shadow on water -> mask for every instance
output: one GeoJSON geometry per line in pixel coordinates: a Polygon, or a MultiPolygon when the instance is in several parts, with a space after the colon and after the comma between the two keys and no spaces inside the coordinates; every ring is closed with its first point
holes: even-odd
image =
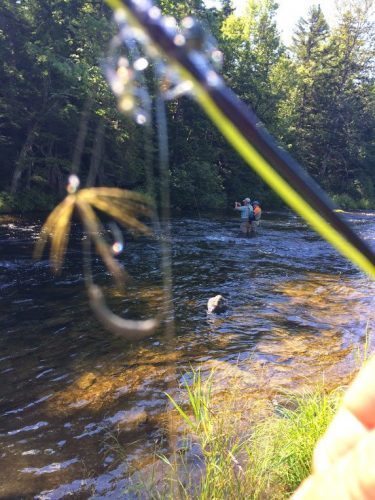
{"type": "MultiPolygon", "coordinates": [[[[224,391],[235,381],[243,387],[244,397],[262,398],[281,388],[293,388],[324,377],[336,380],[350,372],[367,330],[371,338],[374,283],[357,271],[293,215],[267,214],[258,237],[249,240],[238,235],[238,220],[231,217],[175,219],[172,225],[173,292],[176,317],[176,338],[168,342],[161,334],[137,344],[128,344],[112,337],[97,324],[88,308],[82,277],[81,234],[75,230],[63,274],[56,278],[51,275],[47,261],[32,262],[32,247],[42,221],[2,216],[0,231],[0,301],[2,321],[0,367],[2,382],[0,396],[0,437],[1,445],[0,498],[62,498],[73,491],[78,499],[92,495],[118,497],[133,466],[143,466],[151,460],[156,445],[161,450],[167,445],[166,426],[169,410],[164,390],[179,398],[179,384],[187,371],[199,365],[206,374],[214,368],[224,391]],[[227,297],[230,307],[225,314],[218,316],[206,314],[207,299],[219,293],[227,297]],[[119,443],[124,448],[125,460],[118,462],[114,449],[119,443]]],[[[116,291],[98,259],[94,266],[95,279],[106,289],[112,308],[124,316],[149,317],[160,308],[162,300],[159,245],[151,239],[127,239],[122,260],[134,278],[123,293],[116,291]]],[[[375,213],[345,214],[369,243],[375,247],[375,213]]]]}

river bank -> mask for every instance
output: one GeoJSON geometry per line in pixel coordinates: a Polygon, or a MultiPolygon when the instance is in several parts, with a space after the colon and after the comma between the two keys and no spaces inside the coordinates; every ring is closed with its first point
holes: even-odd
{"type": "MultiPolygon", "coordinates": [[[[61,200],[54,195],[46,193],[42,190],[38,189],[31,189],[26,191],[22,191],[14,195],[4,191],[0,193],[0,214],[26,214],[51,211],[61,200]]],[[[344,210],[375,210],[375,199],[366,198],[356,199],[348,194],[340,194],[342,195],[333,194],[332,198],[337,207],[344,210]]],[[[264,207],[267,211],[284,209],[285,205],[276,196],[272,194],[272,196],[266,196],[263,202],[264,207]]],[[[186,208],[182,209],[177,206],[173,206],[174,211],[186,213],[186,208]]],[[[200,211],[198,207],[194,207],[189,210],[192,215],[200,211]]],[[[205,213],[210,210],[210,206],[205,206],[205,213]]],[[[228,212],[232,209],[232,204],[226,208],[228,212]]],[[[226,211],[222,208],[221,212],[226,211]]]]}

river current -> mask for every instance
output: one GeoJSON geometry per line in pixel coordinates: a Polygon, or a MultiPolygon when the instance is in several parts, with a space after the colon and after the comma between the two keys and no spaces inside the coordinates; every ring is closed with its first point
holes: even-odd
{"type": "MultiPolygon", "coordinates": [[[[158,444],[162,449],[166,436],[166,420],[170,408],[165,391],[178,398],[180,384],[192,369],[200,367],[204,375],[214,369],[226,392],[235,379],[255,397],[263,398],[270,390],[291,389],[322,378],[339,380],[352,370],[366,343],[366,350],[374,347],[374,299],[375,283],[340,256],[297,217],[290,213],[266,213],[257,238],[246,239],[238,234],[239,219],[231,215],[174,218],[171,223],[173,291],[175,334],[173,338],[164,336],[162,332],[138,343],[130,344],[105,332],[92,315],[85,292],[82,271],[81,233],[75,227],[61,276],[52,275],[47,258],[36,263],[32,258],[33,246],[43,219],[7,216],[0,216],[0,374],[0,498],[60,499],[72,494],[77,498],[120,498],[129,476],[134,469],[148,463],[158,444]],[[229,309],[222,315],[207,315],[207,299],[220,293],[228,299],[229,309]],[[120,459],[115,447],[122,450],[120,459]]],[[[117,291],[99,259],[95,259],[93,269],[95,281],[101,285],[113,310],[125,317],[149,317],[157,313],[163,302],[159,242],[151,238],[125,236],[125,248],[120,258],[130,276],[124,292],[117,291]]],[[[371,246],[375,249],[375,212],[356,212],[343,215],[371,246]]]]}

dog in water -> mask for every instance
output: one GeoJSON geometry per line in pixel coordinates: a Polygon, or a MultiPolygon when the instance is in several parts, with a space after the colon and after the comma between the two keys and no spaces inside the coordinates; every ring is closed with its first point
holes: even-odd
{"type": "Polygon", "coordinates": [[[221,295],[216,295],[215,297],[211,297],[208,301],[207,305],[207,309],[208,313],[221,313],[226,311],[227,309],[227,302],[225,298],[221,295]]]}

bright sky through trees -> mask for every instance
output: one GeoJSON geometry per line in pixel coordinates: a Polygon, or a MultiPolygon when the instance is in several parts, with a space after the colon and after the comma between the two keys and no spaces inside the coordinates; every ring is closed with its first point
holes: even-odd
{"type": "MultiPolygon", "coordinates": [[[[278,27],[285,43],[289,43],[296,25],[300,17],[307,17],[307,14],[311,6],[319,4],[329,25],[334,24],[335,12],[335,0],[324,0],[320,2],[316,0],[278,0],[279,7],[277,19],[278,27]]],[[[235,0],[235,3],[243,4],[245,0],[235,0]]]]}
{"type": "MultiPolygon", "coordinates": [[[[300,17],[306,17],[310,7],[315,4],[315,5],[320,4],[327,21],[330,25],[334,23],[335,13],[335,0],[278,0],[279,7],[277,19],[278,27],[281,33],[283,41],[287,44],[290,42],[296,25],[300,17]]],[[[232,4],[241,12],[245,7],[249,0],[232,0],[232,4]]],[[[221,0],[207,0],[206,3],[208,6],[213,5],[218,5],[221,0]]]]}

